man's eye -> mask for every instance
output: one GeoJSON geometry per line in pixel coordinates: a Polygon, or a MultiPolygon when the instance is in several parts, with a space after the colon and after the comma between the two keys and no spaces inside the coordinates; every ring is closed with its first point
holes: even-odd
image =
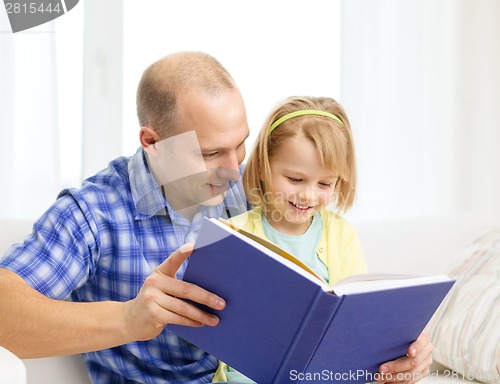
{"type": "Polygon", "coordinates": [[[219,152],[213,152],[211,153],[207,153],[203,154],[203,157],[208,159],[211,158],[215,157],[218,153],[219,152]]]}

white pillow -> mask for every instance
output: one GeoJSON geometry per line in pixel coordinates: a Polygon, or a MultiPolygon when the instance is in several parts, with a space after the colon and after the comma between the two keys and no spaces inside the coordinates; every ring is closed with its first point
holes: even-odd
{"type": "Polygon", "coordinates": [[[451,265],[448,275],[457,281],[427,326],[434,348],[433,359],[469,379],[491,384],[500,382],[500,231],[493,231],[479,238],[462,252],[451,265]]]}

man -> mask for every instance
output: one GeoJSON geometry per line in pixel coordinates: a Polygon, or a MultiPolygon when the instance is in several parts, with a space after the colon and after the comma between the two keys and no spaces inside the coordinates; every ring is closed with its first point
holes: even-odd
{"type": "MultiPolygon", "coordinates": [[[[84,358],[92,380],[97,383],[120,383],[128,382],[163,383],[180,382],[199,383],[210,382],[218,365],[216,358],[177,337],[164,327],[170,323],[192,326],[216,326],[219,319],[182,300],[186,298],[218,310],[226,306],[223,298],[180,280],[203,216],[218,217],[242,213],[247,207],[239,179],[249,128],[241,94],[227,71],[212,56],[195,52],[179,52],[159,60],[145,71],[138,87],[137,98],[141,148],[133,157],[116,159],[104,170],[86,180],[80,189],[65,190],[34,226],[34,231],[22,245],[13,246],[0,262],[0,344],[24,358],[85,352],[84,358]],[[61,301],[71,294],[72,301],[61,301]]],[[[424,334],[410,348],[409,355],[383,365],[390,372],[427,372],[432,346],[424,334]]]]}

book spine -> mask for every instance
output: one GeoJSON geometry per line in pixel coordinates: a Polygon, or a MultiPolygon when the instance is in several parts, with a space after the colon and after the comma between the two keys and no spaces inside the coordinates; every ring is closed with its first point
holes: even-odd
{"type": "Polygon", "coordinates": [[[318,287],[318,292],[311,304],[294,339],[291,344],[280,368],[273,382],[274,384],[291,383],[300,383],[299,378],[305,371],[334,315],[342,300],[343,299],[318,287]]]}

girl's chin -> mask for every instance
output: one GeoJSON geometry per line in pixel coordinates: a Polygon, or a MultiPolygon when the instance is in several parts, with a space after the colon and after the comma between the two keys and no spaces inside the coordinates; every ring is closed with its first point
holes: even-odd
{"type": "Polygon", "coordinates": [[[312,216],[311,212],[309,212],[305,214],[298,214],[300,215],[295,214],[287,216],[286,221],[286,222],[289,226],[302,227],[307,229],[309,226],[311,222],[311,218],[312,216]]]}
{"type": "Polygon", "coordinates": [[[298,222],[304,222],[310,220],[314,213],[315,212],[311,209],[305,210],[300,211],[296,209],[295,209],[288,211],[286,216],[289,221],[298,222]]]}

